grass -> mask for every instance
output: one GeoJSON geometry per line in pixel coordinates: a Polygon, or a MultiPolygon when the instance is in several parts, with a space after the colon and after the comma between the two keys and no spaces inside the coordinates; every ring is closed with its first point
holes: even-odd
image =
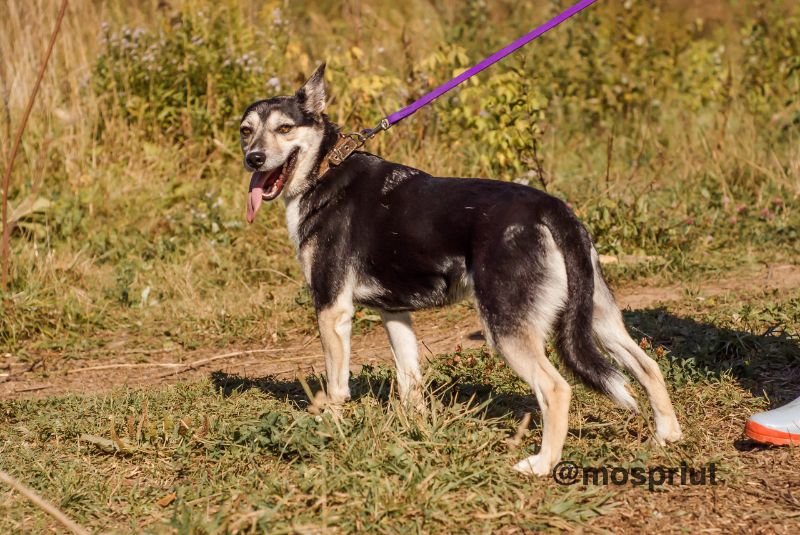
{"type": "MultiPolygon", "coordinates": [[[[568,521],[584,522],[608,511],[609,493],[600,488],[578,493],[553,489],[550,481],[533,483],[514,475],[509,468],[513,455],[503,441],[515,427],[512,422],[481,417],[481,411],[460,404],[434,409],[427,420],[407,418],[394,406],[383,406],[379,398],[369,394],[348,407],[341,422],[335,423],[327,416],[319,419],[270,394],[287,386],[266,382],[263,392],[253,389],[224,398],[208,382],[171,388],[161,392],[118,392],[111,397],[58,399],[58,404],[37,401],[35,409],[24,402],[5,407],[3,464],[31,466],[26,476],[78,519],[99,529],[141,529],[146,521],[154,531],[211,532],[225,524],[230,531],[253,524],[270,532],[316,529],[414,531],[467,530],[472,526],[483,532],[511,525],[526,529],[539,529],[568,521]],[[109,426],[112,418],[130,447],[125,453],[104,453],[81,437],[82,432],[110,437],[109,426]],[[123,422],[132,417],[138,428],[145,402],[149,410],[143,439],[126,435],[123,422]],[[156,502],[173,491],[177,501],[165,511],[156,502]],[[57,481],[48,482],[49,465],[59,459],[57,481]],[[14,422],[31,411],[41,415],[34,421],[14,422]],[[34,447],[17,449],[13,444],[20,439],[34,447]],[[111,504],[98,510],[97,504],[111,504]]],[[[621,459],[675,464],[680,454],[641,444],[642,437],[607,443],[607,438],[622,434],[605,426],[587,426],[583,421],[596,419],[625,430],[625,416],[617,413],[607,422],[608,408],[589,410],[585,402],[580,405],[581,421],[572,421],[574,435],[581,436],[580,451],[569,451],[568,456],[580,458],[591,450],[591,461],[620,463],[621,459]]],[[[32,512],[19,502],[8,511],[6,529],[19,529],[32,512]]],[[[684,453],[683,459],[695,463],[705,459],[696,452],[684,453]]]]}
{"type": "MultiPolygon", "coordinates": [[[[746,288],[702,299],[691,292],[663,306],[626,312],[628,328],[664,369],[687,439],[667,450],[652,443],[650,425],[577,386],[565,458],[587,465],[643,466],[716,463],[725,483],[714,488],[557,487],[551,480],[518,478],[508,467],[539,444],[538,410],[522,384],[486,348],[429,355],[428,377],[435,393],[428,416],[404,414],[391,394],[392,371],[366,367],[354,380],[355,399],[338,419],[311,414],[303,382],[277,377],[242,377],[220,372],[194,382],[54,397],[0,400],[0,465],[94,531],[175,533],[272,532],[520,532],[569,529],[597,531],[790,531],[797,523],[797,449],[760,449],[740,439],[747,415],[797,396],[800,294],[746,288]],[[534,422],[519,446],[509,442],[526,411],[534,422]]],[[[282,203],[266,206],[253,228],[243,225],[245,181],[236,140],[237,114],[252,99],[293,90],[322,58],[329,61],[332,117],[348,128],[365,127],[525,31],[564,2],[293,2],[154,2],[145,0],[116,4],[83,2],[71,4],[15,167],[10,195],[13,216],[11,289],[0,295],[0,371],[40,365],[29,375],[44,380],[75,364],[144,363],[157,352],[179,361],[195,354],[232,348],[297,347],[316,341],[314,315],[285,229],[282,203]]],[[[707,282],[762,265],[798,262],[800,131],[797,8],[791,2],[673,1],[599,4],[458,91],[371,142],[375,153],[444,176],[484,176],[527,182],[567,200],[593,234],[601,253],[634,259],[606,267],[614,286],[707,282]]],[[[57,11],[54,0],[11,1],[0,25],[0,61],[0,169],[57,11]]],[[[50,519],[4,488],[0,492],[0,532],[43,531],[53,528],[50,519]]],[[[471,311],[465,306],[417,317],[437,324],[444,335],[471,311]]],[[[373,310],[358,309],[353,332],[364,337],[380,325],[373,310]]],[[[312,373],[305,380],[317,390],[325,380],[312,373]]]]}
{"type": "MultiPolygon", "coordinates": [[[[51,350],[66,355],[102,348],[123,336],[131,347],[223,348],[236,341],[253,345],[307,335],[315,330],[279,202],[267,208],[252,229],[243,223],[245,178],[240,168],[235,121],[245,102],[276,91],[273,77],[283,93],[298,85],[319,57],[329,59],[333,117],[350,129],[363,126],[452,74],[452,70],[523,31],[520,21],[545,17],[537,6],[511,17],[512,4],[502,3],[489,13],[479,1],[469,13],[456,13],[446,3],[432,10],[384,5],[360,9],[348,1],[305,11],[301,4],[230,2],[216,10],[183,1],[159,10],[145,2],[115,6],[71,6],[28,131],[12,182],[11,203],[18,216],[12,239],[11,289],[1,297],[0,344],[27,362],[51,350]],[[416,38],[410,41],[384,21],[404,15],[416,38]],[[357,35],[336,31],[346,13],[359,22],[357,35]],[[319,37],[300,30],[305,24],[319,25],[319,37]],[[428,10],[428,25],[411,15],[428,10]],[[421,46],[421,42],[442,43],[435,51],[421,46]],[[497,32],[484,31],[487,16],[497,32]],[[410,82],[396,75],[408,71],[410,82]]],[[[621,15],[614,6],[577,19],[563,32],[554,33],[458,94],[458,99],[442,100],[370,145],[384,156],[440,174],[489,176],[540,183],[529,169],[542,169],[550,192],[568,200],[593,233],[602,253],[655,257],[653,261],[610,268],[611,281],[664,281],[703,277],[764,262],[793,262],[798,253],[797,175],[800,165],[792,94],[764,93],[750,71],[727,72],[719,65],[738,65],[749,55],[794,88],[790,61],[768,47],[758,48],[740,38],[751,19],[736,6],[722,19],[716,6],[708,6],[709,26],[700,31],[685,20],[638,5],[621,15]],[[665,32],[645,48],[633,40],[570,41],[572,28],[582,36],[609,29],[628,17],[639,33],[665,32]],[[614,88],[606,97],[556,92],[562,78],[582,87],[614,88]],[[541,101],[533,111],[494,98],[509,93],[515,98],[541,101]],[[693,51],[670,65],[659,60],[671,47],[693,51]],[[580,51],[586,45],[609,65],[599,71],[580,51]],[[530,160],[531,140],[538,142],[537,163],[530,160]],[[672,84],[675,69],[694,74],[684,76],[672,84]]],[[[33,5],[14,2],[4,23],[3,48],[20,51],[2,60],[6,121],[0,139],[6,147],[55,14],[46,0],[33,5]]],[[[777,46],[796,46],[777,26],[769,34],[777,46]]],[[[763,13],[770,25],[789,16],[777,7],[763,13]]]]}
{"type": "MultiPolygon", "coordinates": [[[[106,394],[9,401],[0,403],[0,466],[27,482],[84,525],[102,532],[207,533],[230,532],[512,532],[579,528],[633,531],[654,526],[659,521],[635,514],[644,506],[671,515],[682,510],[681,529],[753,529],[767,525],[779,531],[797,522],[796,507],[780,494],[796,487],[797,448],[760,449],[740,439],[744,419],[768,405],[762,390],[781,381],[785,398],[797,393],[788,378],[800,360],[796,339],[800,321],[800,295],[754,293],[743,300],[727,297],[702,302],[691,296],[658,310],[632,312],[627,318],[633,333],[644,334],[641,344],[662,366],[686,437],[680,444],[663,448],[652,442],[653,429],[644,406],[644,417],[631,415],[578,385],[575,389],[565,458],[584,466],[717,466],[720,486],[657,487],[558,485],[548,478],[528,480],[509,469],[515,460],[534,452],[541,438],[538,410],[524,385],[487,350],[464,350],[434,358],[426,369],[432,392],[429,415],[405,413],[393,394],[393,370],[366,367],[352,379],[354,401],[345,406],[339,418],[313,410],[303,381],[213,373],[204,381],[136,390],[122,388],[106,394]],[[518,447],[510,441],[524,412],[533,413],[533,423],[518,447]],[[729,360],[745,352],[752,368],[732,365],[729,360]],[[714,515],[700,514],[715,499],[714,515]]],[[[46,530],[52,521],[20,498],[7,492],[0,501],[0,530],[46,530]]],[[[305,379],[313,391],[324,386],[324,378],[312,375],[305,379]]]]}

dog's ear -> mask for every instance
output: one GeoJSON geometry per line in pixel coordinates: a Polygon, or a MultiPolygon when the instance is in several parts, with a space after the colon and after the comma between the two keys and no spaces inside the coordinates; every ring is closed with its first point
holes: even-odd
{"type": "Polygon", "coordinates": [[[296,95],[304,110],[312,114],[319,115],[324,112],[326,104],[326,90],[324,78],[324,73],[326,64],[322,63],[314,72],[304,85],[298,91],[296,95]]]}

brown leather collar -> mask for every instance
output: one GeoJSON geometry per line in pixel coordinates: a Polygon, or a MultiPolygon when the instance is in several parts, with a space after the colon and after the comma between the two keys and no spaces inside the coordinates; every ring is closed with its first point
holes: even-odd
{"type": "Polygon", "coordinates": [[[339,138],[332,149],[323,157],[319,167],[318,178],[321,177],[334,166],[338,166],[356,150],[381,131],[388,130],[391,126],[387,118],[383,118],[374,128],[361,130],[361,132],[343,133],[338,134],[339,138]]]}
{"type": "Polygon", "coordinates": [[[358,133],[349,133],[347,134],[339,133],[339,138],[333,147],[323,158],[319,167],[318,178],[321,177],[331,168],[339,165],[356,150],[362,146],[366,142],[368,138],[358,133]]]}

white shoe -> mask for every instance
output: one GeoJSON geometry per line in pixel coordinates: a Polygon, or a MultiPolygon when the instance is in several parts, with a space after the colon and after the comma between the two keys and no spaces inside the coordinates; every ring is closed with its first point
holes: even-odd
{"type": "Polygon", "coordinates": [[[800,398],[797,399],[788,404],[778,408],[751,416],[746,423],[745,434],[754,441],[765,444],[776,445],[789,445],[800,446],[800,398]]]}

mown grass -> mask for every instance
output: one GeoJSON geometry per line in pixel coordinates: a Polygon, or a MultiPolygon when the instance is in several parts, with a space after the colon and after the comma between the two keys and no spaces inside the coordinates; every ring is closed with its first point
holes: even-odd
{"type": "MultiPolygon", "coordinates": [[[[118,389],[108,394],[11,401],[0,403],[0,466],[27,482],[83,524],[102,532],[207,533],[427,532],[525,532],[533,530],[594,528],[625,532],[656,526],[661,520],[632,513],[644,507],[682,518],[679,525],[661,530],[761,529],[790,532],[797,521],[794,505],[780,497],[796,488],[797,449],[755,449],[740,437],[744,419],[769,405],[762,391],[773,389],[786,400],[797,394],[796,372],[800,359],[797,338],[800,327],[800,296],[794,292],[776,300],[772,294],[750,294],[746,303],[728,298],[700,301],[691,296],[657,310],[631,312],[627,318],[632,331],[663,369],[686,438],[679,444],[664,448],[652,442],[653,428],[646,405],[641,416],[631,415],[578,385],[575,390],[564,457],[582,466],[717,466],[718,486],[637,488],[632,486],[558,486],[549,478],[529,479],[511,471],[512,462],[535,452],[541,438],[538,408],[525,385],[495,356],[483,349],[436,356],[426,367],[431,391],[428,415],[407,413],[394,397],[393,370],[366,367],[352,379],[353,399],[337,416],[316,411],[308,393],[324,387],[324,377],[308,376],[304,380],[238,376],[216,371],[202,382],[139,390],[118,389]],[[518,446],[509,441],[526,411],[533,415],[533,422],[518,446]]],[[[50,527],[52,521],[19,497],[8,492],[0,502],[2,531],[39,531],[50,527]]]]}
{"type": "MultiPolygon", "coordinates": [[[[512,416],[486,417],[482,396],[469,403],[455,401],[435,402],[428,417],[409,416],[385,397],[390,385],[364,373],[356,379],[356,388],[367,392],[345,408],[341,420],[308,414],[295,399],[303,393],[299,385],[263,380],[257,386],[225,396],[208,381],[156,391],[117,391],[113,395],[4,403],[2,463],[83,523],[101,531],[139,531],[196,533],[264,531],[269,533],[334,531],[443,532],[490,532],[512,527],[529,530],[580,525],[613,510],[615,493],[603,488],[560,489],[548,479],[532,481],[510,471],[513,459],[531,453],[539,435],[537,427],[521,449],[512,449],[506,442],[517,426],[512,416]],[[104,437],[109,443],[105,452],[88,435],[104,437]],[[174,492],[174,501],[162,507],[157,502],[174,492]]],[[[677,403],[689,435],[684,446],[664,450],[648,441],[648,427],[582,391],[578,393],[566,458],[593,465],[676,465],[683,461],[695,466],[718,461],[723,477],[735,477],[736,460],[721,460],[715,443],[702,439],[704,412],[691,410],[711,387],[721,394],[713,409],[723,419],[761,406],[759,402],[741,395],[733,381],[728,379],[684,385],[677,403]]],[[[45,530],[51,521],[16,497],[5,498],[3,530],[45,530]]]]}

